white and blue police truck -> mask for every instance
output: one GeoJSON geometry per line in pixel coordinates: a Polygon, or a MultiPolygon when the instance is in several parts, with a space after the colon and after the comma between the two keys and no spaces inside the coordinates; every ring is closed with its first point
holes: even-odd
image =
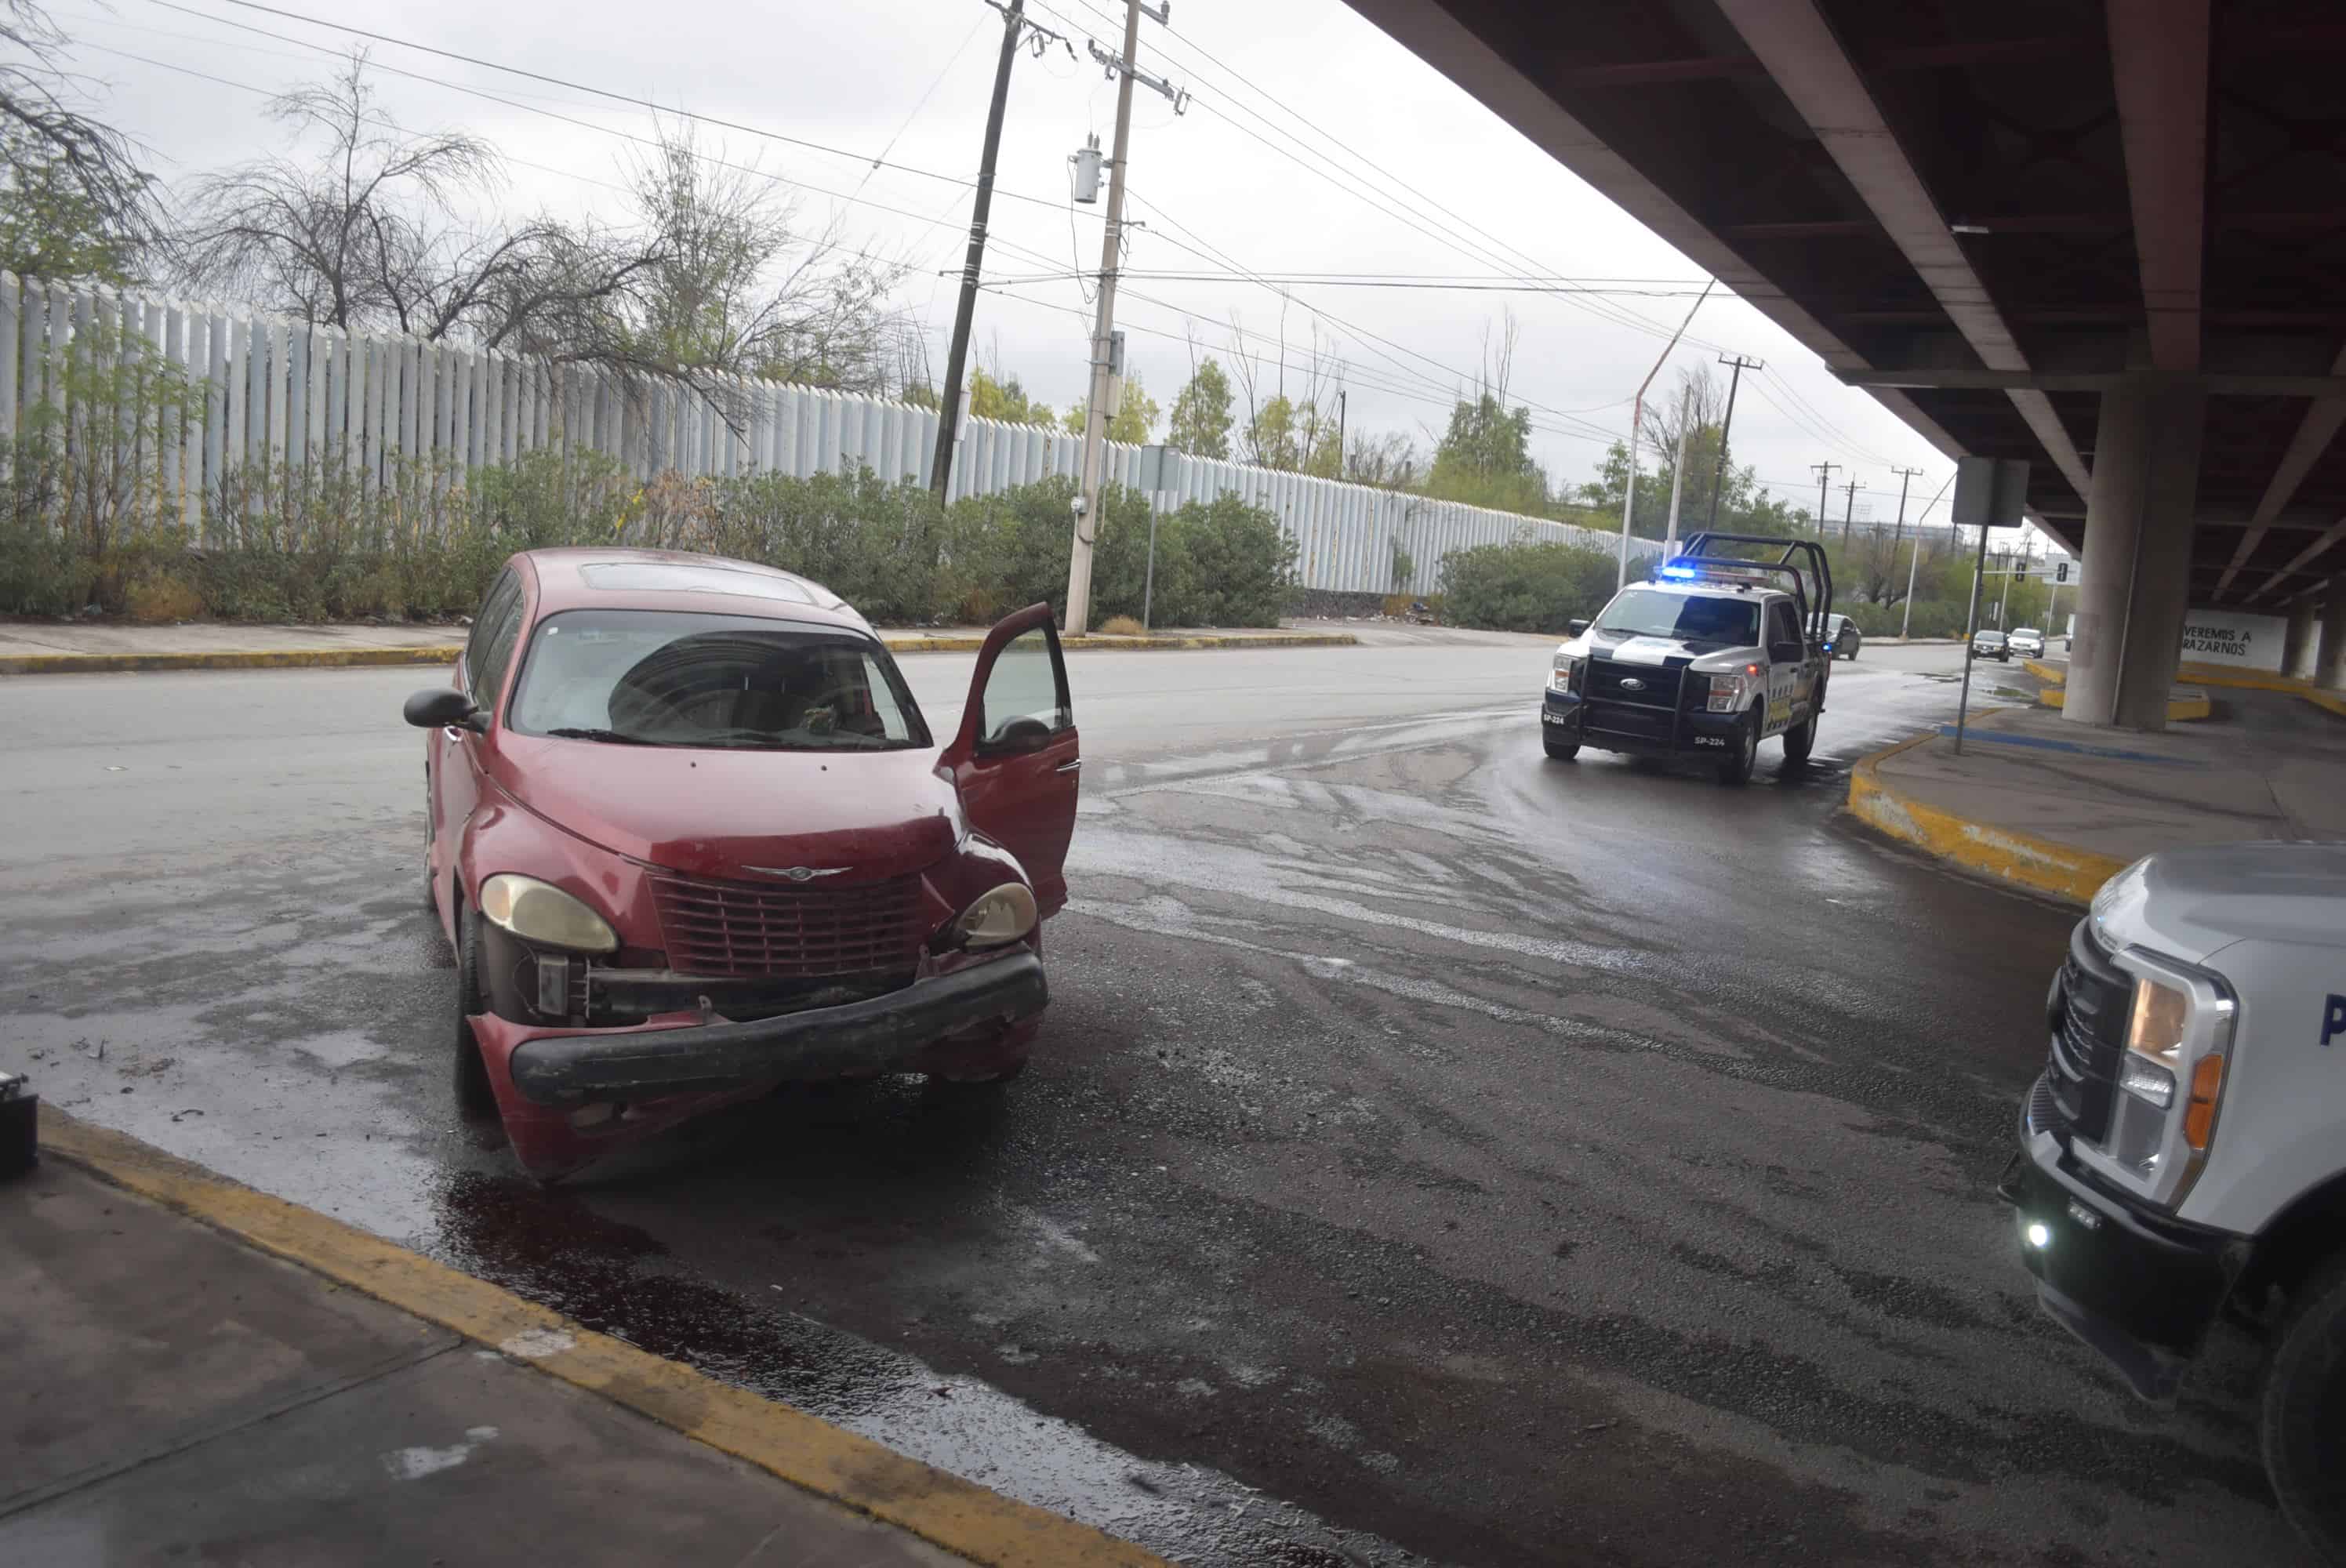
{"type": "Polygon", "coordinates": [[[2014,1207],[2021,1249],[2045,1311],[2109,1360],[2138,1396],[2169,1404],[2219,1319],[2262,1336],[2269,1349],[2259,1396],[2260,1442],[2274,1490],[2293,1523],[2332,1560],[2346,1563],[2346,843],[2270,842],[2190,847],[2150,855],[2105,883],[2073,933],[2048,994],[2049,1063],[2020,1108],[2017,1150],[1998,1192],[2014,1207]]]}
{"type": "Polygon", "coordinates": [[[1737,786],[1749,779],[1761,741],[1780,737],[1787,762],[1803,763],[1813,748],[1830,675],[1832,586],[1824,551],[1812,541],[1702,532],[1650,579],[1623,588],[1594,619],[1569,622],[1569,639],[1556,649],[1540,714],[1547,757],[1571,761],[1583,747],[1642,756],[1712,759],[1721,781],[1737,786]]]}

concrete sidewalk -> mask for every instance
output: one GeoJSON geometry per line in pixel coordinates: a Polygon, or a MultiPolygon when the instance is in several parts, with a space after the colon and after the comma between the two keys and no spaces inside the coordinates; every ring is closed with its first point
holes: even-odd
{"type": "Polygon", "coordinates": [[[1848,805],[1862,820],[1970,871],[2082,902],[2109,876],[2146,853],[2178,845],[2264,839],[2346,839],[2346,723],[2285,693],[2232,689],[2215,701],[2208,718],[2159,734],[2124,733],[2074,726],[2041,706],[2004,708],[1974,716],[1962,756],[1954,754],[1951,726],[1865,759],[1852,772],[1848,805]]]}
{"type": "Polygon", "coordinates": [[[0,1426],[0,1562],[66,1568],[232,1562],[242,1568],[349,1563],[718,1563],[801,1568],[941,1568],[953,1563],[1157,1565],[1130,1544],[992,1493],[575,1325],[319,1216],[235,1186],[123,1137],[48,1114],[40,1167],[0,1186],[0,1277],[11,1281],[0,1346],[10,1393],[0,1426]]]}
{"type": "MultiPolygon", "coordinates": [[[[0,675],[217,668],[266,668],[447,664],[456,659],[468,632],[465,626],[372,625],[256,626],[202,623],[153,626],[97,621],[0,621],[0,675]]],[[[1139,636],[1094,636],[1064,639],[1069,650],[1159,651],[1223,648],[1352,647],[1359,641],[1348,629],[1323,625],[1277,628],[1168,628],[1139,636]]],[[[881,628],[880,635],[896,653],[975,652],[987,634],[984,627],[881,628]]]]}

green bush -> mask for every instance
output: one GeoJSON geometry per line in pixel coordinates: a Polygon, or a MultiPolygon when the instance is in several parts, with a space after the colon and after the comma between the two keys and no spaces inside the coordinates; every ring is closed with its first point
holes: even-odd
{"type": "MultiPolygon", "coordinates": [[[[1444,555],[1441,570],[1445,621],[1454,625],[1494,629],[1561,634],[1571,618],[1595,616],[1614,595],[1619,572],[1617,555],[1572,544],[1520,540],[1509,544],[1475,546],[1444,555]]],[[[1632,582],[1650,573],[1657,556],[1632,557],[1630,575],[1632,582]]]]}
{"type": "MultiPolygon", "coordinates": [[[[271,622],[453,617],[471,612],[507,555],[529,547],[621,543],[700,551],[770,564],[815,578],[880,623],[984,622],[1039,599],[1064,610],[1075,484],[1061,478],[941,508],[924,488],[886,484],[867,469],[852,475],[637,478],[604,454],[537,452],[497,468],[399,464],[387,484],[371,484],[328,453],[292,472],[241,469],[201,501],[202,525],[192,533],[158,523],[173,507],[151,494],[119,515],[76,504],[72,472],[32,436],[0,473],[0,613],[69,616],[89,606],[122,614],[132,585],[143,585],[141,604],[183,607],[191,595],[213,619],[271,622]]],[[[1227,497],[1158,517],[1153,620],[1158,625],[1274,625],[1291,586],[1295,550],[1269,514],[1227,497]]],[[[1142,611],[1151,512],[1146,494],[1111,487],[1103,496],[1094,566],[1093,620],[1142,611]]]]}

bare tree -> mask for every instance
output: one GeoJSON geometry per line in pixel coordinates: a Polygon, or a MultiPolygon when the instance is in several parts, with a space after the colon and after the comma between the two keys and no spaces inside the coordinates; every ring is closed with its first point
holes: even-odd
{"type": "Polygon", "coordinates": [[[134,250],[157,242],[161,232],[151,178],[138,165],[137,147],[118,131],[91,117],[76,105],[88,85],[60,64],[68,38],[34,0],[0,0],[0,39],[13,57],[0,57],[0,147],[5,148],[12,175],[19,164],[36,164],[49,184],[70,194],[93,227],[103,229],[134,250]]]}
{"type": "Polygon", "coordinates": [[[1239,433],[1239,460],[1256,466],[1334,476],[1341,466],[1334,401],[1343,386],[1343,363],[1333,356],[1314,316],[1309,349],[1297,371],[1301,382],[1295,395],[1290,395],[1286,301],[1282,300],[1276,360],[1270,362],[1270,377],[1264,377],[1265,361],[1248,349],[1249,339],[1263,340],[1246,330],[1235,310],[1230,318],[1232,364],[1247,405],[1247,419],[1239,433]]]}

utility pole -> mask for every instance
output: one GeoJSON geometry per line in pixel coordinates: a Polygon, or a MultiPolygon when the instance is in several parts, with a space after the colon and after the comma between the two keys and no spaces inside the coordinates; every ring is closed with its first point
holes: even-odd
{"type": "Polygon", "coordinates": [[[1820,503],[1816,515],[1817,535],[1820,539],[1823,537],[1826,525],[1826,512],[1828,502],[1830,473],[1843,465],[1827,462],[1811,465],[1812,472],[1819,472],[1821,480],[1820,503]]]}
{"type": "Polygon", "coordinates": [[[1726,407],[1714,468],[1714,483],[1706,528],[1716,530],[1724,468],[1740,373],[1743,369],[1765,370],[1762,361],[1743,357],[1739,354],[1730,358],[1723,357],[1719,361],[1731,366],[1730,392],[1726,407]]]}
{"type": "Polygon", "coordinates": [[[1893,536],[1893,564],[1895,547],[1898,540],[1902,538],[1903,521],[1911,479],[1921,474],[1923,470],[1893,468],[1892,473],[1901,477],[1902,482],[1896,527],[1893,536]]]}
{"type": "Polygon", "coordinates": [[[1336,477],[1341,481],[1345,475],[1345,440],[1348,391],[1340,387],[1337,393],[1339,404],[1339,434],[1337,473],[1336,477]]]}
{"type": "Polygon", "coordinates": [[[1670,509],[1668,521],[1664,557],[1666,561],[1676,555],[1681,500],[1689,439],[1692,433],[1691,423],[1682,427],[1678,447],[1677,459],[1674,466],[1670,509]]]}
{"type": "Polygon", "coordinates": [[[1636,496],[1637,444],[1641,430],[1643,401],[1645,393],[1708,296],[1714,282],[1707,282],[1678,330],[1673,334],[1638,389],[1633,402],[1633,415],[1627,452],[1627,470],[1617,578],[1617,592],[1626,585],[1636,496]]]}
{"type": "Polygon", "coordinates": [[[2008,555],[2004,562],[2006,569],[2000,595],[1996,625],[2001,628],[2006,628],[2006,609],[2008,606],[2009,590],[2013,578],[2021,569],[2014,565],[2008,555]]]}
{"type": "Polygon", "coordinates": [[[1854,494],[1857,489],[1863,487],[1862,483],[1852,478],[1844,486],[1847,496],[1842,542],[1847,543],[1850,537],[1852,520],[1854,494]]]}
{"type": "Polygon", "coordinates": [[[941,503],[946,499],[958,433],[960,400],[986,239],[997,156],[1013,65],[1025,29],[1032,28],[1038,56],[1048,37],[1073,50],[1059,35],[1024,19],[1024,0],[999,5],[1004,19],[1004,32],[984,132],[967,248],[939,414],[939,430],[932,463],[932,492],[941,503]]]}
{"type": "MultiPolygon", "coordinates": [[[[1911,630],[1911,618],[1916,578],[1923,540],[1921,521],[1918,517],[1918,535],[1910,561],[1910,576],[1902,625],[1901,642],[1906,641],[1911,630]]],[[[1954,477],[1951,474],[1949,480],[1943,483],[1939,493],[1924,509],[1923,517],[1927,517],[1954,477]]],[[[1902,523],[1903,505],[1903,493],[1902,489],[1902,523]]]]}
{"type": "Polygon", "coordinates": [[[1081,467],[1081,490],[1076,502],[1064,629],[1071,636],[1086,635],[1089,624],[1092,551],[1096,534],[1107,430],[1112,411],[1107,406],[1116,367],[1113,361],[1114,314],[1119,272],[1134,84],[1138,79],[1172,100],[1178,115],[1186,106],[1187,97],[1161,78],[1146,77],[1136,68],[1140,20],[1144,11],[1161,25],[1169,15],[1169,0],[1155,7],[1143,6],[1140,0],[1127,0],[1126,27],[1121,54],[1111,56],[1087,39],[1089,52],[1119,84],[1113,144],[1081,467]]]}

